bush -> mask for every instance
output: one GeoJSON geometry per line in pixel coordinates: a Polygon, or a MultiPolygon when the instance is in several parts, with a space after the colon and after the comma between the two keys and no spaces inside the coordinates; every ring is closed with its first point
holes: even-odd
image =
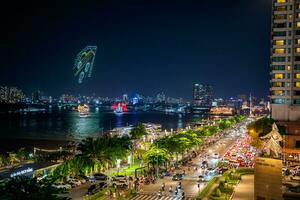
{"type": "Polygon", "coordinates": [[[213,178],[208,182],[206,186],[198,195],[196,199],[198,200],[202,200],[208,193],[213,184],[219,179],[216,177],[215,177],[213,178]]]}
{"type": "Polygon", "coordinates": [[[220,197],[222,194],[219,188],[217,188],[215,194],[217,197],[220,197]]]}

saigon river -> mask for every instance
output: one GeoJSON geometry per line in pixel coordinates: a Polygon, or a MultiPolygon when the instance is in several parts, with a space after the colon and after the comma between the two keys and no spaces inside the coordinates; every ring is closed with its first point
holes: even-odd
{"type": "Polygon", "coordinates": [[[0,134],[0,139],[24,139],[47,140],[59,140],[64,141],[77,140],[81,140],[87,137],[94,137],[102,134],[113,128],[136,124],[136,122],[161,124],[163,130],[168,129],[166,130],[181,128],[183,128],[194,118],[190,115],[186,114],[169,114],[157,112],[135,112],[125,113],[118,115],[112,112],[91,112],[89,116],[85,118],[80,118],[78,112],[71,110],[64,110],[60,111],[53,111],[51,112],[47,111],[43,113],[32,113],[25,115],[10,115],[0,116],[0,125],[1,129],[0,134]]]}

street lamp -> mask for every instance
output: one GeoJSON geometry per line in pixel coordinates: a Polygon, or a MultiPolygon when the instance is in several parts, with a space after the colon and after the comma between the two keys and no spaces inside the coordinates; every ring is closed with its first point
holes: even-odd
{"type": "Polygon", "coordinates": [[[159,150],[156,150],[157,156],[157,163],[156,176],[158,179],[158,172],[159,168],[158,170],[159,161],[158,156],[159,150]]]}

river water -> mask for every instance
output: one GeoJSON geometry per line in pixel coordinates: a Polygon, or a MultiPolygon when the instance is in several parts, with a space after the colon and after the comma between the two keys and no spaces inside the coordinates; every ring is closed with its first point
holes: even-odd
{"type": "Polygon", "coordinates": [[[170,129],[184,128],[188,122],[189,122],[195,118],[190,115],[176,114],[170,114],[154,112],[142,112],[126,113],[118,115],[112,112],[91,112],[87,118],[80,118],[78,112],[70,110],[63,110],[61,111],[55,111],[23,115],[10,114],[2,115],[0,117],[0,138],[21,139],[35,139],[58,140],[80,140],[89,136],[93,137],[101,134],[113,128],[136,124],[138,122],[147,123],[145,122],[161,124],[163,129],[171,130],[170,129]]]}

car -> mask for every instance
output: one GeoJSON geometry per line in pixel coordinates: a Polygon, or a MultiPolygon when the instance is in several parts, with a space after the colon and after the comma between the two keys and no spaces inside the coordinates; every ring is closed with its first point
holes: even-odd
{"type": "Polygon", "coordinates": [[[108,180],[108,176],[104,174],[100,173],[97,173],[93,175],[94,178],[99,181],[104,181],[108,180]]]}
{"type": "Polygon", "coordinates": [[[52,187],[59,189],[62,189],[63,191],[67,191],[72,189],[72,186],[69,184],[59,183],[55,183],[51,185],[53,186],[52,187]]]}
{"type": "Polygon", "coordinates": [[[118,175],[114,177],[113,176],[113,180],[127,180],[127,177],[122,175],[118,175]]]}
{"type": "Polygon", "coordinates": [[[78,180],[74,178],[72,178],[68,180],[68,182],[72,187],[76,187],[81,185],[82,183],[78,180]]]}
{"type": "Polygon", "coordinates": [[[208,168],[207,170],[207,174],[210,176],[214,176],[215,174],[215,169],[213,168],[208,168]]]}
{"type": "Polygon", "coordinates": [[[208,162],[207,161],[203,161],[201,164],[201,168],[203,169],[208,167],[208,162]]]}
{"type": "Polygon", "coordinates": [[[199,175],[198,178],[198,182],[204,182],[205,180],[204,176],[203,175],[199,175]]]}
{"type": "Polygon", "coordinates": [[[81,183],[82,184],[83,184],[87,182],[87,180],[83,178],[79,177],[77,178],[81,183]]]}
{"type": "Polygon", "coordinates": [[[182,174],[176,173],[178,174],[174,174],[172,178],[172,180],[176,181],[183,180],[184,175],[182,174]]]}
{"type": "Polygon", "coordinates": [[[87,192],[86,195],[92,195],[100,191],[100,188],[95,185],[97,184],[94,184],[89,187],[87,192]]]}
{"type": "Polygon", "coordinates": [[[100,184],[94,184],[89,187],[87,192],[86,195],[92,195],[102,190],[103,189],[108,187],[107,183],[103,182],[98,183],[100,184]]]}
{"type": "Polygon", "coordinates": [[[219,159],[220,157],[218,153],[214,153],[212,157],[215,159],[219,159]]]}
{"type": "Polygon", "coordinates": [[[116,179],[112,181],[112,186],[116,188],[124,188],[128,186],[128,182],[125,180],[116,180],[116,179]]]}
{"type": "Polygon", "coordinates": [[[94,176],[87,176],[89,182],[92,183],[96,183],[97,180],[96,179],[94,176]]]}
{"type": "Polygon", "coordinates": [[[168,172],[164,172],[163,175],[166,176],[172,176],[172,173],[167,171],[168,172]]]}

